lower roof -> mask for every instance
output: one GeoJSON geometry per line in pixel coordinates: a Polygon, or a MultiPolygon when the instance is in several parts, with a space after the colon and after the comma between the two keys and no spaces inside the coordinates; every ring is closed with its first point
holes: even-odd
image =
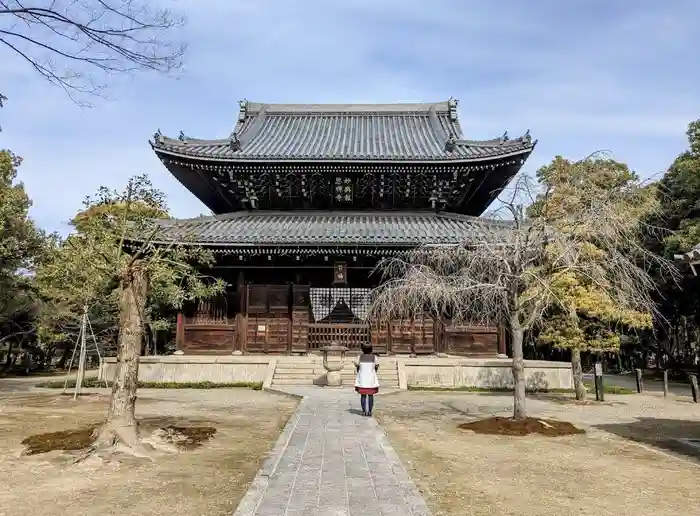
{"type": "Polygon", "coordinates": [[[456,244],[483,238],[486,228],[502,222],[449,213],[418,212],[237,212],[223,215],[185,219],[175,219],[159,221],[160,230],[157,237],[158,241],[198,244],[216,247],[248,247],[267,246],[300,247],[329,245],[338,246],[388,246],[411,247],[430,244],[456,244]]]}

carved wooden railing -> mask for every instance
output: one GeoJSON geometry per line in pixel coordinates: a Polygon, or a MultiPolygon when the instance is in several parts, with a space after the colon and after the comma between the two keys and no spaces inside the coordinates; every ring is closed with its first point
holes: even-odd
{"type": "Polygon", "coordinates": [[[370,329],[367,324],[357,323],[309,323],[308,328],[308,347],[310,351],[317,350],[334,342],[351,350],[359,350],[362,345],[370,342],[370,329]]]}
{"type": "Polygon", "coordinates": [[[226,296],[221,296],[214,298],[199,300],[193,316],[185,318],[185,325],[229,325],[233,324],[233,318],[229,318],[228,300],[226,296]]]}

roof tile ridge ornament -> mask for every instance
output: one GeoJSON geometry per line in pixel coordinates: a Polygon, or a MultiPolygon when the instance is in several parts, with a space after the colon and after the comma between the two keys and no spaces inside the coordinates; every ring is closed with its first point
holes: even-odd
{"type": "Polygon", "coordinates": [[[457,139],[456,139],[454,134],[450,133],[448,138],[446,142],[445,143],[445,150],[449,152],[455,151],[454,150],[457,144],[457,139]]]}
{"type": "Polygon", "coordinates": [[[229,144],[230,148],[234,151],[238,151],[241,147],[241,143],[236,132],[234,132],[230,135],[229,140],[229,144]]]}
{"type": "Polygon", "coordinates": [[[159,144],[163,142],[163,135],[160,129],[158,128],[154,135],[153,134],[154,144],[159,144]]]}
{"type": "Polygon", "coordinates": [[[181,129],[178,138],[179,141],[185,143],[186,145],[188,138],[187,138],[182,130],[181,129]]]}
{"type": "Polygon", "coordinates": [[[244,99],[239,101],[239,109],[238,122],[241,123],[244,121],[247,115],[248,100],[244,98],[244,99]]]}
{"type": "Polygon", "coordinates": [[[448,105],[450,120],[455,123],[458,119],[457,109],[458,103],[459,101],[453,97],[450,97],[450,98],[447,103],[448,105]]]}

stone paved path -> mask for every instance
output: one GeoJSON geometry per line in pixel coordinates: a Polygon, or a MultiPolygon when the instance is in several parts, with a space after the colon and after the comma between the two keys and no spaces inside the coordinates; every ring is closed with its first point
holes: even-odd
{"type": "MultiPolygon", "coordinates": [[[[359,398],[351,389],[338,390],[315,387],[292,389],[288,391],[305,396],[297,410],[285,428],[270,456],[262,467],[233,516],[431,516],[424,500],[411,480],[385,435],[374,419],[362,416],[359,410],[359,398]]],[[[381,394],[375,401],[375,405],[381,404],[381,394]]]]}

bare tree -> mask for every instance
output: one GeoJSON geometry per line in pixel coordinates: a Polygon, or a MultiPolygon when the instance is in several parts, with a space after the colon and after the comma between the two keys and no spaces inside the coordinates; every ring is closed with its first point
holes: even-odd
{"type": "MultiPolygon", "coordinates": [[[[19,56],[42,77],[63,89],[73,101],[84,106],[89,104],[88,97],[102,95],[112,76],[144,70],[169,72],[181,66],[185,45],[171,39],[175,29],[185,24],[185,18],[176,16],[168,9],[159,7],[148,0],[0,0],[0,46],[5,52],[0,51],[0,59],[13,53],[19,56]]],[[[0,93],[0,106],[5,98],[0,93]]]]}
{"type": "MultiPolygon", "coordinates": [[[[378,266],[384,281],[376,291],[371,311],[374,317],[414,316],[426,310],[438,315],[475,324],[507,324],[512,340],[514,391],[514,419],[526,418],[526,387],[524,369],[523,342],[524,332],[546,321],[547,309],[558,306],[575,319],[581,306],[573,306],[581,298],[572,294],[585,287],[619,310],[621,318],[628,309],[652,314],[658,311],[651,295],[656,286],[648,271],[651,265],[673,275],[675,270],[672,263],[647,251],[640,240],[641,232],[652,230],[642,222],[642,216],[656,209],[656,197],[653,191],[642,185],[631,185],[623,192],[608,189],[589,179],[590,166],[597,166],[594,157],[577,163],[545,188],[523,175],[500,198],[500,207],[487,218],[473,220],[474,238],[458,245],[422,247],[402,257],[383,261],[378,266]],[[538,209],[528,217],[528,207],[536,204],[538,209]]],[[[586,297],[584,302],[597,302],[586,297]]]]}

